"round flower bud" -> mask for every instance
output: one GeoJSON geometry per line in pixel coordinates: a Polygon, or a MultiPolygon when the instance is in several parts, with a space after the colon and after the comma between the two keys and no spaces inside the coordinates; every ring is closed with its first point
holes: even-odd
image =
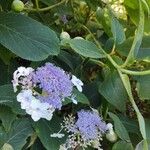
{"type": "Polygon", "coordinates": [[[60,35],[60,39],[62,40],[66,39],[64,40],[70,40],[71,39],[69,34],[66,32],[62,32],[60,35]]]}
{"type": "Polygon", "coordinates": [[[12,9],[18,12],[19,12],[23,11],[24,7],[24,3],[20,0],[14,0],[12,3],[12,9]]]}
{"type": "Polygon", "coordinates": [[[77,36],[79,37],[75,37],[74,39],[84,39],[84,38],[77,36]]]}
{"type": "Polygon", "coordinates": [[[116,133],[112,130],[106,134],[106,139],[113,143],[117,141],[117,137],[116,133]]]}

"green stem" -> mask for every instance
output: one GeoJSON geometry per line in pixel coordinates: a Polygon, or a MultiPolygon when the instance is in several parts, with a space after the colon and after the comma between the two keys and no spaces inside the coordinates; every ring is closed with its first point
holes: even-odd
{"type": "Polygon", "coordinates": [[[56,4],[43,8],[36,9],[34,8],[25,8],[23,9],[29,11],[34,12],[40,12],[47,11],[56,7],[57,7],[66,2],[66,0],[62,0],[62,1],[56,4]]]}
{"type": "Polygon", "coordinates": [[[146,139],[146,132],[145,125],[145,121],[136,104],[134,100],[134,98],[131,90],[131,86],[128,76],[124,74],[122,74],[122,73],[118,68],[118,72],[125,88],[127,93],[129,97],[129,99],[136,113],[138,119],[140,131],[144,140],[144,150],[148,150],[148,145],[146,139]]]}
{"type": "Polygon", "coordinates": [[[96,44],[99,48],[103,50],[104,53],[106,53],[102,48],[101,46],[93,34],[90,30],[89,28],[84,25],[81,26],[88,31],[96,44]]]}
{"type": "Polygon", "coordinates": [[[102,62],[98,60],[92,59],[90,59],[88,60],[94,63],[95,63],[101,67],[106,67],[107,65],[102,62]]]}
{"type": "Polygon", "coordinates": [[[140,76],[145,75],[149,75],[150,74],[150,70],[142,71],[133,71],[125,69],[120,69],[120,71],[127,74],[140,76]]]}
{"type": "Polygon", "coordinates": [[[35,2],[37,10],[39,10],[39,4],[38,0],[35,0],[35,2]]]}
{"type": "Polygon", "coordinates": [[[0,11],[3,11],[1,4],[0,6],[0,11]]]}
{"type": "MultiPolygon", "coordinates": [[[[89,28],[84,25],[82,25],[83,27],[84,28],[90,33],[93,39],[97,46],[101,49],[108,59],[113,65],[117,70],[118,68],[121,72],[132,75],[146,75],[150,74],[150,70],[142,71],[133,71],[125,69],[122,69],[121,66],[120,66],[113,60],[111,56],[104,51],[99,43],[93,34],[89,29],[87,29],[89,28]]],[[[116,46],[113,46],[113,50],[115,47],[116,46]]],[[[96,64],[100,64],[96,61],[94,61],[98,63],[96,64]]]]}

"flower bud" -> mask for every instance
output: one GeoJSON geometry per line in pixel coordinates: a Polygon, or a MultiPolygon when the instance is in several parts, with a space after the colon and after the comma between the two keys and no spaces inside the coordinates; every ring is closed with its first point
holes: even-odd
{"type": "Polygon", "coordinates": [[[117,141],[117,136],[115,132],[110,132],[112,133],[107,133],[106,136],[107,140],[108,140],[113,143],[117,141]]]}
{"type": "Polygon", "coordinates": [[[66,32],[62,32],[60,35],[60,39],[62,40],[66,39],[64,40],[70,40],[71,39],[69,34],[66,32]]]}
{"type": "Polygon", "coordinates": [[[117,141],[117,135],[114,131],[113,129],[113,125],[110,123],[107,124],[108,132],[106,134],[106,139],[113,143],[117,141]]]}
{"type": "Polygon", "coordinates": [[[15,11],[19,12],[23,11],[24,7],[24,3],[20,0],[14,0],[12,3],[12,9],[15,11]]]}
{"type": "Polygon", "coordinates": [[[83,41],[83,38],[78,36],[73,39],[82,39],[83,41]]]}

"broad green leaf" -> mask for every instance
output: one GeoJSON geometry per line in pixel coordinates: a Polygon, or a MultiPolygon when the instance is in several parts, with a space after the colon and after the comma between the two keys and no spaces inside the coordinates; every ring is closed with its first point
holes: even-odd
{"type": "Polygon", "coordinates": [[[16,115],[14,114],[13,113],[9,107],[5,106],[0,106],[0,119],[2,122],[2,124],[6,131],[7,132],[10,130],[12,122],[15,120],[16,115]]]}
{"type": "Polygon", "coordinates": [[[111,73],[107,76],[106,77],[103,83],[101,85],[100,83],[99,89],[99,93],[104,96],[107,101],[114,106],[119,110],[124,112],[126,109],[127,94],[122,82],[117,72],[115,71],[111,73]]]}
{"type": "Polygon", "coordinates": [[[128,65],[133,63],[136,56],[137,56],[139,49],[141,45],[143,35],[144,31],[144,11],[142,7],[142,3],[141,5],[142,2],[139,0],[139,12],[140,10],[139,15],[139,22],[136,33],[135,34],[135,35],[132,46],[129,53],[127,58],[125,62],[125,65],[128,65]]]}
{"type": "Polygon", "coordinates": [[[126,116],[120,115],[118,115],[118,116],[120,120],[123,124],[129,133],[133,133],[137,134],[141,136],[139,132],[139,128],[137,120],[132,119],[134,118],[131,119],[126,116]]]}
{"type": "Polygon", "coordinates": [[[138,97],[139,95],[140,99],[145,100],[145,99],[150,100],[150,75],[146,75],[144,76],[137,76],[133,78],[135,78],[137,82],[136,86],[136,90],[138,94],[138,97]]]}
{"type": "Polygon", "coordinates": [[[43,119],[42,119],[36,123],[34,125],[35,130],[43,145],[47,150],[58,150],[60,145],[65,142],[64,139],[65,138],[58,139],[60,138],[56,138],[50,137],[51,134],[56,133],[60,130],[60,125],[61,121],[60,119],[53,116],[52,120],[51,121],[47,121],[43,119]]]}
{"type": "Polygon", "coordinates": [[[108,113],[110,117],[111,118],[112,118],[114,122],[114,127],[117,134],[121,139],[127,142],[130,142],[130,138],[128,133],[126,129],[120,120],[119,117],[114,114],[110,112],[108,113]]]}
{"type": "MultiPolygon", "coordinates": [[[[149,43],[150,39],[150,36],[143,36],[142,44],[141,44],[140,48],[136,57],[137,60],[141,60],[148,61],[150,62],[150,41],[149,43]]],[[[127,56],[131,47],[131,46],[133,42],[133,37],[128,38],[125,42],[124,42],[116,47],[117,52],[122,55],[125,56],[127,56]]]]}
{"type": "Polygon", "coordinates": [[[38,61],[42,60],[46,58],[50,55],[57,55],[59,52],[59,40],[56,35],[52,30],[38,22],[30,18],[20,14],[10,13],[1,12],[0,15],[0,43],[18,56],[25,59],[34,61],[38,61]]]}
{"type": "Polygon", "coordinates": [[[115,16],[114,17],[112,13],[111,22],[111,32],[112,30],[114,40],[117,45],[123,43],[124,42],[126,38],[123,26],[121,25],[115,16]]]}
{"type": "MultiPolygon", "coordinates": [[[[132,0],[124,0],[124,5],[134,10],[134,11],[138,9],[139,8],[138,4],[138,0],[130,1],[132,0]]],[[[144,8],[143,7],[144,11],[147,11],[149,15],[150,7],[150,1],[148,0],[141,0],[142,3],[144,8]]],[[[137,17],[136,13],[135,14],[137,17]]],[[[129,14],[130,16],[130,13],[129,14]]]]}
{"type": "Polygon", "coordinates": [[[10,107],[11,107],[13,112],[19,114],[24,114],[26,113],[22,110],[19,102],[17,102],[16,98],[16,94],[14,93],[12,85],[8,84],[0,86],[0,104],[2,105],[6,105],[10,107]]]}
{"type": "Polygon", "coordinates": [[[70,54],[65,51],[61,51],[59,55],[58,54],[58,59],[59,59],[64,62],[65,62],[73,71],[74,67],[72,60],[73,59],[71,54],[70,54]]]}
{"type": "Polygon", "coordinates": [[[131,143],[129,143],[125,141],[118,141],[118,142],[114,144],[112,150],[134,150],[134,149],[131,143]]]}
{"type": "Polygon", "coordinates": [[[10,131],[7,133],[1,130],[0,131],[0,148],[2,148],[6,143],[11,145],[14,150],[21,150],[22,148],[26,143],[26,139],[31,135],[33,131],[29,120],[25,119],[19,119],[14,122],[12,127],[10,131]]]}
{"type": "Polygon", "coordinates": [[[100,105],[102,100],[102,96],[100,95],[98,90],[99,88],[99,82],[98,81],[94,81],[94,82],[89,83],[84,86],[84,92],[90,102],[91,107],[96,108],[98,108],[100,105]]]}
{"type": "MultiPolygon", "coordinates": [[[[132,9],[128,7],[126,9],[132,22],[137,26],[138,26],[139,22],[139,18],[137,14],[138,12],[139,14],[139,10],[137,9],[132,9]]],[[[144,32],[148,34],[150,33],[150,27],[149,29],[150,19],[148,16],[148,15],[145,15],[144,26],[144,32]]]]}
{"type": "Polygon", "coordinates": [[[85,57],[96,58],[101,58],[105,57],[105,56],[100,48],[97,47],[93,42],[87,41],[83,39],[73,39],[69,41],[69,43],[72,49],[79,54],[85,57]]]}

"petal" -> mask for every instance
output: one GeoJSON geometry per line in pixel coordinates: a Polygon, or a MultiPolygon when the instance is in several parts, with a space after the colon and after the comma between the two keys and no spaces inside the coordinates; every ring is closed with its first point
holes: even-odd
{"type": "Polygon", "coordinates": [[[82,92],[82,87],[79,85],[76,86],[79,92],[82,92]]]}
{"type": "Polygon", "coordinates": [[[35,112],[33,112],[31,116],[34,121],[38,121],[41,117],[40,117],[39,113],[35,112]]]}

